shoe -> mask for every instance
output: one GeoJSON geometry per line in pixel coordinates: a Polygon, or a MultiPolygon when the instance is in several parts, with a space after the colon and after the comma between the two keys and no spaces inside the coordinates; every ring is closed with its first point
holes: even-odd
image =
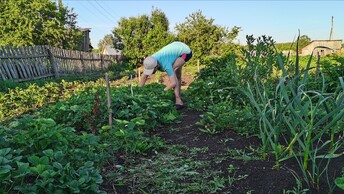
{"type": "Polygon", "coordinates": [[[185,108],[187,106],[180,104],[175,104],[177,110],[180,110],[185,108]]]}

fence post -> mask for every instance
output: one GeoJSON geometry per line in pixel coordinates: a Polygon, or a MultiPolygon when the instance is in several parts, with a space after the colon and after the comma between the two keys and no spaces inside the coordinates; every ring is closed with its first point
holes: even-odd
{"type": "Polygon", "coordinates": [[[86,74],[86,70],[83,56],[83,54],[80,50],[80,58],[82,65],[82,71],[85,75],[86,74]]]}
{"type": "Polygon", "coordinates": [[[60,76],[59,77],[58,67],[54,56],[52,52],[51,51],[50,47],[48,46],[46,46],[46,51],[47,49],[49,59],[53,69],[53,71],[55,78],[59,78],[60,76]]]}

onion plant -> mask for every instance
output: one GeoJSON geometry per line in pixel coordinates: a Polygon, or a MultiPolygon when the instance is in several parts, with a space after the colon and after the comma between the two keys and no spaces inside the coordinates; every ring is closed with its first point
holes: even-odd
{"type": "MultiPolygon", "coordinates": [[[[335,153],[341,145],[339,140],[335,140],[335,136],[337,127],[344,116],[344,84],[342,76],[339,78],[340,84],[336,93],[325,93],[326,83],[323,75],[320,89],[310,89],[309,85],[312,77],[309,73],[313,52],[304,70],[299,69],[298,53],[296,54],[295,73],[293,74],[287,72],[286,65],[281,56],[278,56],[278,64],[281,70],[281,76],[273,92],[266,88],[259,77],[255,77],[255,85],[248,84],[247,90],[243,90],[244,94],[249,98],[252,105],[258,112],[260,119],[260,136],[263,145],[264,159],[269,150],[273,151],[276,161],[276,167],[279,168],[281,162],[290,158],[296,158],[299,163],[304,179],[310,187],[319,184],[320,176],[326,172],[330,159],[343,155],[335,153]],[[320,172],[320,163],[324,164],[323,160],[329,160],[325,164],[326,168],[320,172]],[[330,135],[330,139],[324,142],[324,134],[330,135]]],[[[325,48],[320,46],[316,48],[325,48]]],[[[287,60],[289,62],[289,55],[287,60]]]]}

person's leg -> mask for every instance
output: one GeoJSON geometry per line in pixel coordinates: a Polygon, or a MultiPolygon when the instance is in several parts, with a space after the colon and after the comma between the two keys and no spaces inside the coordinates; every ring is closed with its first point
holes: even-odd
{"type": "Polygon", "coordinates": [[[183,101],[182,101],[180,93],[181,89],[181,81],[182,67],[178,68],[176,71],[175,69],[176,76],[178,80],[177,79],[177,84],[175,88],[174,87],[175,100],[175,104],[183,105],[183,101]]]}
{"type": "Polygon", "coordinates": [[[180,57],[178,58],[177,58],[173,65],[173,68],[176,75],[177,80],[177,84],[175,88],[174,87],[175,100],[175,104],[183,105],[183,101],[182,101],[180,93],[181,89],[181,82],[182,72],[182,68],[185,63],[184,59],[180,57]]]}

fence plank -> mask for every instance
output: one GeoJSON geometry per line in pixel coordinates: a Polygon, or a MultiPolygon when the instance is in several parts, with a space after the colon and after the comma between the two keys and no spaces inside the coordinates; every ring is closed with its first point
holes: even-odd
{"type": "MultiPolygon", "coordinates": [[[[22,58],[20,61],[21,66],[22,66],[24,71],[25,71],[26,74],[26,78],[34,77],[31,71],[30,67],[28,63],[28,58],[22,58]]],[[[25,51],[24,53],[22,49],[24,47],[20,47],[18,48],[17,49],[18,54],[19,52],[19,56],[26,57],[25,51]]]]}
{"type": "MultiPolygon", "coordinates": [[[[36,77],[40,76],[37,70],[35,60],[36,62],[36,58],[31,58],[30,61],[30,65],[32,69],[34,77],[36,77]]],[[[32,47],[28,48],[30,47],[27,47],[27,53],[30,55],[35,55],[35,52],[36,48],[32,47]]]]}
{"type": "Polygon", "coordinates": [[[10,70],[7,65],[8,63],[7,61],[5,64],[4,62],[4,67],[6,72],[9,79],[14,79],[16,78],[12,76],[12,73],[13,73],[14,76],[14,72],[12,72],[10,70]]]}
{"type": "Polygon", "coordinates": [[[2,79],[2,80],[6,80],[5,74],[2,69],[2,64],[0,61],[0,75],[2,79]]]}
{"type": "MultiPolygon", "coordinates": [[[[32,57],[30,59],[29,57],[25,65],[27,65],[29,68],[32,75],[32,77],[36,77],[38,76],[33,64],[34,58],[32,57]]],[[[23,48],[25,55],[30,56],[33,56],[32,50],[33,52],[34,48],[35,47],[25,47],[23,48]]]]}

